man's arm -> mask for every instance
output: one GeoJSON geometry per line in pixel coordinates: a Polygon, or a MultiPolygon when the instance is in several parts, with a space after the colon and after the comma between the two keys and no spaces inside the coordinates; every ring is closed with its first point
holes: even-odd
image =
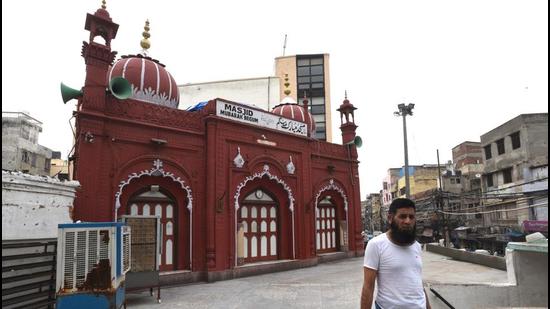
{"type": "Polygon", "coordinates": [[[364,267],[364,281],[361,296],[361,309],[371,309],[372,307],[375,282],[377,274],[376,270],[368,268],[369,267],[364,267]]]}
{"type": "Polygon", "coordinates": [[[426,302],[426,307],[427,309],[431,309],[431,306],[430,306],[428,297],[425,288],[424,290],[426,302]]]}

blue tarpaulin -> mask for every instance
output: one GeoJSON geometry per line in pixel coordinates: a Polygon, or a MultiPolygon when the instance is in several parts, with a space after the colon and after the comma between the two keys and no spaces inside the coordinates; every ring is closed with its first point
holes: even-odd
{"type": "Polygon", "coordinates": [[[204,108],[208,103],[208,101],[204,101],[196,104],[187,108],[186,111],[190,111],[191,112],[200,110],[204,108]]]}

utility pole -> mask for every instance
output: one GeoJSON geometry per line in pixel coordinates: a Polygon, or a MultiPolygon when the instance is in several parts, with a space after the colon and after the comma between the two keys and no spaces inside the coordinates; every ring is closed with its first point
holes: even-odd
{"type": "Polygon", "coordinates": [[[394,115],[403,117],[403,124],[404,146],[405,172],[405,180],[406,198],[410,198],[410,187],[409,175],[408,152],[407,136],[406,123],[406,115],[413,115],[412,110],[416,104],[410,103],[406,105],[402,103],[398,105],[398,111],[394,112],[394,115]]]}

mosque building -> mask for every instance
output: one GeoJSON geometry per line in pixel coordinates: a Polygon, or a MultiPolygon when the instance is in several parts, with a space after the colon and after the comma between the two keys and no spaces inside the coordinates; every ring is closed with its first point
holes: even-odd
{"type": "Polygon", "coordinates": [[[115,221],[125,215],[158,215],[161,219],[162,249],[160,263],[160,271],[186,271],[205,274],[212,280],[229,277],[244,266],[260,262],[315,261],[322,255],[339,252],[346,256],[363,255],[362,226],[361,222],[356,127],[353,112],[355,108],[346,97],[339,109],[343,145],[314,139],[315,124],[309,111],[307,97],[299,104],[286,93],[287,97],[271,111],[262,110],[247,104],[215,98],[193,111],[178,110],[179,94],[176,81],[164,64],[149,55],[149,21],[145,26],[141,43],[144,52],[136,55],[124,55],[115,60],[117,53],[111,49],[111,42],[116,36],[119,25],[113,21],[104,4],[94,14],[87,14],[85,29],[90,33],[88,42],[83,42],[82,55],[85,61],[85,82],[74,113],[76,125],[75,146],[71,157],[74,164],[74,178],[82,184],[75,201],[73,219],[84,221],[115,221]]]}

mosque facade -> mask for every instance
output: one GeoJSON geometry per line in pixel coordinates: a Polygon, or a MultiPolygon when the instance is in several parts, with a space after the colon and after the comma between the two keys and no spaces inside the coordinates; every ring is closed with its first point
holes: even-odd
{"type": "Polygon", "coordinates": [[[75,201],[73,219],[84,221],[115,221],[124,215],[155,215],[161,218],[162,250],[160,264],[161,271],[187,270],[192,272],[223,273],[258,262],[317,259],[319,255],[334,252],[345,252],[349,257],[363,254],[357,148],[354,144],[356,127],[353,116],[354,107],[346,98],[340,108],[343,146],[313,139],[314,122],[309,112],[307,98],[300,105],[288,97],[270,112],[246,104],[215,98],[198,110],[186,111],[178,109],[179,94],[175,80],[163,64],[147,55],[149,27],[146,23],[141,54],[123,56],[115,60],[117,52],[111,50],[111,41],[115,39],[118,27],[104,6],[93,14],[87,14],[85,28],[90,34],[89,41],[83,42],[82,53],[86,68],[85,82],[74,113],[75,119],[74,178],[82,184],[75,201]],[[130,95],[120,96],[117,89],[119,76],[130,82],[130,95]]]}

